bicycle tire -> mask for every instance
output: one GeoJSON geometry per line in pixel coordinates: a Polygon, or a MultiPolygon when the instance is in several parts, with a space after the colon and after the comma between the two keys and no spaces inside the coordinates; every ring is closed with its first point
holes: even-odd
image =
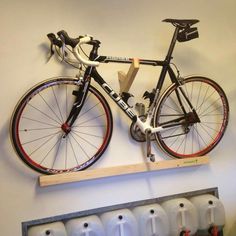
{"type": "MultiPolygon", "coordinates": [[[[161,149],[169,155],[176,158],[185,158],[202,156],[210,152],[221,140],[226,130],[229,118],[229,106],[227,98],[222,88],[215,82],[209,78],[197,76],[193,76],[183,80],[183,84],[181,86],[197,113],[200,120],[198,123],[191,124],[187,127],[182,125],[183,126],[174,127],[168,130],[161,131],[155,134],[155,138],[161,149]]],[[[154,114],[154,127],[161,126],[163,122],[169,121],[170,117],[175,118],[181,117],[183,113],[178,102],[176,92],[178,86],[173,84],[165,91],[160,100],[154,114]]],[[[188,113],[191,111],[186,101],[183,105],[188,113]]],[[[184,96],[180,93],[179,93],[182,97],[184,96]]]]}
{"type": "Polygon", "coordinates": [[[75,98],[72,94],[74,90],[78,90],[79,83],[77,79],[68,77],[58,77],[40,83],[28,91],[21,99],[18,103],[13,113],[11,123],[11,138],[13,147],[18,155],[28,166],[37,171],[44,174],[52,174],[82,170],[89,167],[99,159],[106,149],[110,141],[113,127],[112,114],[109,105],[101,93],[96,89],[90,85],[87,97],[80,113],[75,122],[71,128],[71,132],[67,135],[63,135],[62,126],[66,119],[71,108],[75,98]]]}

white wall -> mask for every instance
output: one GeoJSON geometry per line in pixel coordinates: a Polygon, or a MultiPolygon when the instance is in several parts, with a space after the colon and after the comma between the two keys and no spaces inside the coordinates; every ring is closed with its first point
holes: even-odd
{"type": "MultiPolygon", "coordinates": [[[[225,235],[235,235],[236,213],[236,186],[235,182],[236,174],[235,168],[236,164],[234,141],[236,137],[236,127],[233,123],[236,118],[236,70],[235,66],[236,56],[236,17],[235,13],[236,5],[235,0],[200,0],[196,1],[190,0],[147,0],[113,1],[99,0],[53,0],[49,1],[21,0],[0,0],[0,68],[1,74],[0,145],[0,235],[21,235],[21,222],[35,219],[126,202],[158,197],[178,193],[212,187],[218,187],[221,199],[225,206],[227,221],[225,235]],[[210,153],[211,161],[209,166],[165,171],[104,179],[81,183],[76,183],[44,188],[39,187],[37,181],[39,175],[22,164],[14,152],[9,140],[9,121],[15,105],[23,93],[37,82],[52,76],[64,74],[75,74],[74,70],[63,66],[54,60],[45,65],[47,46],[46,33],[51,32],[56,32],[61,29],[65,29],[72,35],[76,36],[87,33],[91,34],[102,41],[101,54],[120,56],[129,56],[158,59],[163,59],[174,27],[160,21],[169,18],[195,18],[200,19],[199,29],[200,38],[187,43],[179,44],[175,51],[175,61],[185,75],[193,73],[200,73],[211,77],[221,84],[227,94],[231,108],[231,115],[228,129],[222,141],[216,149],[210,153]]],[[[96,164],[96,168],[108,166],[136,163],[142,161],[143,155],[140,145],[132,141],[128,134],[129,124],[123,114],[114,107],[114,132],[111,144],[102,159],[96,164]]],[[[156,77],[155,68],[149,70],[145,69],[137,78],[132,92],[137,93],[143,87],[151,89],[156,77]]],[[[128,68],[117,65],[102,65],[101,70],[112,86],[118,86],[116,70],[128,68]]],[[[162,153],[156,150],[157,155],[162,156],[162,153]]]]}

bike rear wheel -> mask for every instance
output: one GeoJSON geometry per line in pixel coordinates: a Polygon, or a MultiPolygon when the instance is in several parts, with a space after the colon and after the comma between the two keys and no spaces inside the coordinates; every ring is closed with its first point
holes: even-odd
{"type": "MultiPolygon", "coordinates": [[[[183,85],[181,87],[191,103],[199,118],[199,122],[189,122],[187,126],[185,121],[183,125],[175,126],[155,134],[156,141],[165,152],[171,156],[178,158],[184,158],[200,156],[204,155],[211,151],[219,142],[225,133],[229,118],[229,107],[227,98],[223,90],[217,83],[210,79],[203,77],[189,77],[183,81],[183,85]]],[[[184,113],[180,106],[176,93],[177,89],[185,111],[190,114],[193,113],[186,100],[177,85],[173,84],[163,95],[161,98],[154,115],[154,123],[155,127],[165,124],[171,124],[170,120],[177,119],[184,117],[184,113]]]]}
{"type": "Polygon", "coordinates": [[[72,127],[70,132],[66,135],[62,128],[63,125],[66,120],[76,97],[72,95],[73,91],[77,91],[79,87],[79,83],[77,79],[67,78],[63,77],[49,80],[39,84],[27,92],[25,96],[18,103],[13,114],[11,124],[11,137],[12,143],[18,155],[28,166],[41,173],[50,174],[81,170],[90,166],[98,160],[108,146],[112,133],[112,115],[108,104],[105,99],[98,90],[91,86],[89,88],[86,100],[80,113],[72,127]]]}

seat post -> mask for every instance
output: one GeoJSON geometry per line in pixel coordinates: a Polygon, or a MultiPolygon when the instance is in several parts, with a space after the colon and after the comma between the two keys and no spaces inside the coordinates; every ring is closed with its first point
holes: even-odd
{"type": "Polygon", "coordinates": [[[172,39],[171,43],[170,44],[168,52],[166,58],[166,60],[168,63],[169,64],[172,58],[172,55],[176,42],[179,31],[179,26],[176,26],[172,39]]]}

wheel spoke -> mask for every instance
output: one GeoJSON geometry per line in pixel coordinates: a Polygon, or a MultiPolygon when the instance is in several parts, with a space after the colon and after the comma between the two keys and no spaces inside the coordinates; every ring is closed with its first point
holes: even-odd
{"type": "Polygon", "coordinates": [[[60,122],[50,116],[44,112],[37,108],[33,105],[32,105],[29,103],[28,105],[42,114],[46,117],[60,125],[60,122]]]}
{"type": "Polygon", "coordinates": [[[73,154],[74,158],[77,164],[78,166],[79,164],[75,151],[71,141],[70,136],[68,138],[73,154]]]}
{"type": "Polygon", "coordinates": [[[73,139],[78,145],[89,161],[90,157],[86,151],[83,147],[75,137],[72,133],[71,136],[73,139]]]}
{"type": "Polygon", "coordinates": [[[22,119],[24,119],[38,123],[48,125],[46,126],[50,126],[54,128],[58,128],[59,127],[57,124],[57,126],[53,124],[47,123],[49,122],[44,122],[40,120],[33,119],[28,117],[22,116],[22,119]]]}
{"type": "Polygon", "coordinates": [[[25,142],[22,142],[22,144],[23,146],[29,144],[33,143],[37,141],[42,140],[46,138],[55,136],[56,135],[62,131],[60,131],[50,134],[38,137],[38,138],[25,142]]]}
{"type": "Polygon", "coordinates": [[[39,95],[43,101],[52,113],[54,114],[58,121],[59,124],[61,121],[59,117],[54,110],[52,106],[51,108],[51,105],[49,105],[45,98],[40,94],[42,93],[39,93],[39,95]]]}
{"type": "MultiPolygon", "coordinates": [[[[44,156],[43,159],[39,162],[41,166],[42,164],[46,159],[47,157],[48,159],[49,155],[52,151],[57,145],[59,143],[61,143],[62,135],[56,142],[48,151],[44,156]]],[[[53,164],[51,168],[53,168],[53,166],[55,162],[56,157],[54,157],[54,161],[53,164]]],[[[57,151],[56,153],[58,153],[57,151]]]]}
{"type": "Polygon", "coordinates": [[[91,142],[85,138],[84,138],[80,135],[77,133],[72,131],[72,133],[80,139],[87,143],[88,144],[92,147],[96,149],[97,151],[98,149],[98,147],[97,147],[91,142]]]}
{"type": "Polygon", "coordinates": [[[74,126],[72,127],[81,127],[81,125],[82,125],[89,122],[97,119],[105,115],[106,114],[100,114],[100,115],[93,117],[78,124],[77,124],[74,126]]]}
{"type": "MultiPolygon", "coordinates": [[[[58,119],[62,122],[63,122],[63,118],[60,106],[59,105],[58,100],[53,87],[51,87],[52,89],[56,104],[57,107],[60,115],[60,119],[58,119]]],[[[67,89],[67,86],[66,87],[67,89]]]]}

